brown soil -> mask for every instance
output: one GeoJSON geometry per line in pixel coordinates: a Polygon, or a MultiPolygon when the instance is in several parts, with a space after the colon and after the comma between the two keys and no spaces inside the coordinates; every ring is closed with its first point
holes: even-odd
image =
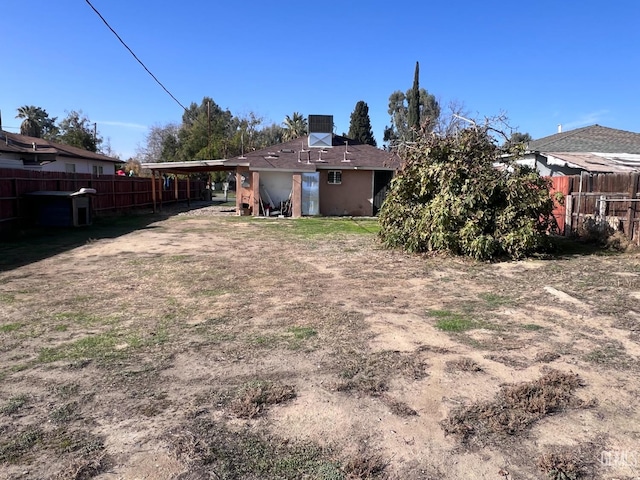
{"type": "Polygon", "coordinates": [[[373,234],[297,235],[291,220],[237,218],[214,207],[168,216],[126,234],[92,240],[76,248],[0,272],[0,479],[76,478],[121,479],[294,478],[497,479],[555,478],[553,472],[563,472],[569,478],[636,478],[640,469],[640,305],[640,258],[639,254],[562,256],[554,259],[487,264],[442,257],[421,257],[381,249],[373,234]]]}

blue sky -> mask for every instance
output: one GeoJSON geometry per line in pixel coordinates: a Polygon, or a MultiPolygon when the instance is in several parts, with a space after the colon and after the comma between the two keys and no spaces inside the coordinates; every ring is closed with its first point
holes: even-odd
{"type": "MultiPolygon", "coordinates": [[[[350,115],[359,99],[368,103],[375,138],[381,145],[383,128],[389,123],[388,96],[395,90],[406,90],[412,86],[415,62],[420,61],[420,84],[446,105],[451,101],[462,102],[474,118],[506,113],[512,126],[537,138],[555,133],[559,123],[566,130],[596,123],[614,128],[640,132],[639,70],[640,66],[640,0],[566,2],[541,0],[526,2],[488,1],[398,1],[326,0],[316,2],[247,0],[240,2],[202,1],[161,2],[146,0],[90,0],[154,75],[185,105],[209,97],[238,116],[252,111],[277,124],[294,112],[333,115],[337,133],[348,131],[350,115]]],[[[2,66],[0,70],[0,108],[4,130],[16,132],[21,121],[14,118],[19,105],[35,105],[62,119],[69,110],[82,110],[123,158],[133,155],[151,125],[181,121],[182,110],[141,67],[83,0],[4,0],[1,8],[2,66]]]]}

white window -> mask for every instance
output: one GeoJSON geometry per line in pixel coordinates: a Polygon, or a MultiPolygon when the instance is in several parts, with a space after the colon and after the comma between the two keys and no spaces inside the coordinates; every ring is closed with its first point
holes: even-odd
{"type": "Polygon", "coordinates": [[[331,184],[341,184],[342,178],[342,172],[340,171],[328,171],[328,183],[331,184]]]}
{"type": "Polygon", "coordinates": [[[71,163],[65,163],[65,172],[68,173],[75,173],[76,171],[76,165],[71,163]]]}
{"type": "Polygon", "coordinates": [[[93,175],[100,176],[98,175],[103,175],[103,166],[101,165],[93,165],[93,175]]]}

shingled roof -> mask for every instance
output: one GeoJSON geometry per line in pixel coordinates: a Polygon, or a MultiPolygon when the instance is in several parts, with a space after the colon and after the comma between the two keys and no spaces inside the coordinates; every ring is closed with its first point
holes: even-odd
{"type": "Polygon", "coordinates": [[[314,171],[318,169],[339,169],[390,170],[397,169],[400,165],[400,159],[396,154],[340,136],[333,136],[332,147],[322,148],[309,148],[308,137],[304,136],[290,141],[263,149],[246,153],[242,156],[226,160],[225,164],[231,166],[248,166],[253,170],[308,171],[314,171]]]}
{"type": "Polygon", "coordinates": [[[528,149],[532,151],[545,152],[596,152],[640,154],[640,134],[632,132],[605,127],[596,124],[594,125],[559,133],[529,142],[528,149]]]}
{"type": "Polygon", "coordinates": [[[0,130],[0,152],[15,153],[28,155],[41,154],[50,154],[56,156],[87,159],[111,162],[120,164],[122,160],[68,145],[60,144],[40,138],[16,134],[0,130]]]}

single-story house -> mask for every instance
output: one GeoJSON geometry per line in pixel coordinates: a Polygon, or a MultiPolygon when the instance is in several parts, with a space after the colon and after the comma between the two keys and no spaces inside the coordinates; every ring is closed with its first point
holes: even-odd
{"type": "Polygon", "coordinates": [[[116,165],[123,162],[121,160],[75,147],[56,143],[40,138],[15,134],[0,130],[0,169],[22,169],[52,172],[80,173],[97,175],[114,175],[116,165]]]}
{"type": "Polygon", "coordinates": [[[400,158],[394,153],[332,134],[333,122],[332,116],[309,115],[309,135],[260,150],[249,152],[224,162],[226,166],[235,168],[236,174],[236,199],[238,212],[256,216],[282,214],[298,217],[309,215],[338,216],[372,216],[377,214],[381,206],[394,173],[400,166],[400,158]]]}
{"type": "Polygon", "coordinates": [[[640,172],[640,134],[596,125],[590,126],[555,134],[529,142],[526,153],[518,162],[536,169],[544,176],[559,176],[580,174],[581,172],[598,173],[617,173],[640,172]]]}

